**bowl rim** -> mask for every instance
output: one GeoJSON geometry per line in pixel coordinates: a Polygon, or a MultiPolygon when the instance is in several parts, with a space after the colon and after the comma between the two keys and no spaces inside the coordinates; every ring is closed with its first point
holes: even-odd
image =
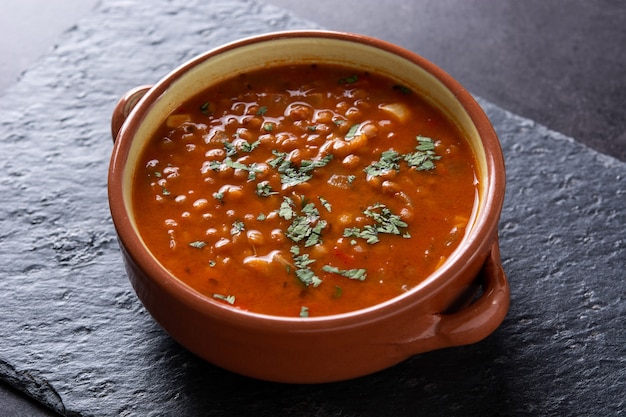
{"type": "Polygon", "coordinates": [[[390,42],[357,33],[322,30],[289,30],[256,35],[233,41],[209,50],[190,59],[167,74],[151,87],[132,110],[119,131],[115,140],[108,175],[108,191],[110,210],[119,241],[127,255],[157,285],[198,312],[222,320],[275,329],[304,329],[327,328],[331,322],[334,328],[361,325],[411,308],[414,304],[440,290],[444,279],[457,273],[454,269],[454,265],[471,263],[482,254],[487,254],[496,236],[500,213],[503,205],[505,186],[505,167],[500,143],[491,123],[480,105],[462,85],[442,69],[422,56],[390,42]],[[487,187],[483,197],[486,210],[479,214],[470,234],[463,240],[464,244],[454,251],[458,255],[453,262],[448,262],[411,290],[383,302],[361,309],[333,315],[313,316],[304,318],[270,315],[237,309],[211,300],[177,278],[157,262],[134,231],[123,197],[123,174],[131,142],[130,138],[143,119],[142,115],[150,111],[151,106],[179,77],[199,64],[215,56],[239,47],[258,43],[292,38],[319,38],[359,43],[397,55],[417,65],[430,74],[453,93],[475,126],[485,150],[487,187]]]}

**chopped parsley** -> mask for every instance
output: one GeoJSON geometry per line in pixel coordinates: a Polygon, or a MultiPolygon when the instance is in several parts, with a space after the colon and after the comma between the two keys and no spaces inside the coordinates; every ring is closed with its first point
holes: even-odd
{"type": "Polygon", "coordinates": [[[300,249],[297,245],[293,245],[290,250],[292,257],[294,261],[294,265],[296,269],[295,272],[296,277],[306,286],[311,286],[316,287],[320,285],[322,281],[308,266],[315,262],[315,259],[310,259],[308,254],[301,254],[300,249]]]}
{"type": "Polygon", "coordinates": [[[359,78],[358,75],[354,74],[353,75],[346,77],[340,79],[339,82],[340,85],[347,84],[353,84],[357,82],[359,78]]]}
{"type": "Polygon", "coordinates": [[[379,242],[379,234],[384,234],[401,235],[406,238],[411,237],[407,232],[403,233],[402,229],[408,228],[408,224],[402,220],[400,216],[392,213],[385,205],[378,203],[367,208],[363,213],[375,221],[374,225],[366,225],[362,228],[357,227],[344,229],[343,237],[351,237],[365,239],[368,244],[373,244],[379,242]]]}
{"type": "Polygon", "coordinates": [[[235,221],[232,225],[230,232],[231,235],[236,235],[240,234],[244,229],[245,231],[245,224],[242,222],[244,221],[235,221]]]}
{"type": "Polygon", "coordinates": [[[434,152],[435,146],[434,141],[430,138],[422,136],[417,136],[416,138],[419,144],[415,147],[416,151],[413,153],[405,155],[403,159],[407,162],[408,166],[416,169],[417,170],[431,170],[435,168],[435,165],[433,161],[441,159],[441,156],[436,155],[435,150],[434,152]]]}
{"type": "Polygon", "coordinates": [[[298,168],[297,166],[287,159],[288,153],[282,152],[274,151],[275,158],[269,161],[269,165],[274,168],[280,173],[281,183],[286,187],[291,187],[306,182],[312,178],[312,171],[317,168],[325,166],[332,160],[333,156],[330,154],[318,160],[303,160],[298,168]]]}
{"type": "Polygon", "coordinates": [[[328,212],[332,212],[332,207],[330,203],[324,198],[320,196],[318,197],[322,205],[328,212]]]}
{"type": "Polygon", "coordinates": [[[223,145],[226,152],[227,157],[231,157],[236,155],[237,154],[237,150],[234,144],[230,142],[224,142],[223,145]]]}
{"type": "Polygon", "coordinates": [[[235,303],[235,296],[231,295],[213,294],[212,297],[219,300],[224,301],[229,304],[232,305],[235,303]]]}
{"type": "Polygon", "coordinates": [[[412,89],[411,91],[408,87],[401,85],[397,84],[392,87],[395,90],[397,90],[404,94],[408,94],[412,93],[412,89]]]}
{"type": "Polygon", "coordinates": [[[320,218],[319,211],[313,203],[306,203],[299,214],[295,209],[295,204],[292,199],[285,196],[278,211],[278,215],[282,218],[291,222],[286,231],[286,236],[294,242],[297,243],[304,241],[304,246],[309,247],[321,242],[321,233],[327,226],[327,222],[320,218]]]}
{"type": "Polygon", "coordinates": [[[246,142],[244,142],[241,146],[241,150],[244,152],[250,153],[260,145],[260,140],[258,140],[252,143],[246,142]]]}
{"type": "Polygon", "coordinates": [[[222,204],[224,203],[224,193],[222,192],[215,192],[211,195],[222,204]]]}
{"type": "Polygon", "coordinates": [[[323,271],[340,275],[351,279],[363,281],[367,278],[367,271],[364,269],[340,269],[331,265],[324,265],[322,268],[323,271]]]}
{"type": "Polygon", "coordinates": [[[353,124],[348,131],[345,136],[346,141],[347,140],[350,140],[354,138],[359,130],[360,124],[353,124]]]}
{"type": "Polygon", "coordinates": [[[200,109],[201,113],[207,116],[208,116],[213,112],[211,111],[210,110],[210,102],[204,102],[200,107],[200,109]]]}
{"type": "Polygon", "coordinates": [[[278,192],[274,191],[268,181],[264,181],[259,183],[256,185],[256,194],[261,197],[268,197],[272,195],[278,194],[278,192]]]}
{"type": "Polygon", "coordinates": [[[208,168],[214,171],[219,171],[222,166],[225,166],[234,169],[240,169],[248,172],[248,181],[255,181],[257,173],[261,172],[256,163],[253,163],[249,165],[239,162],[233,161],[231,157],[227,156],[223,161],[212,161],[208,164],[208,168]]]}
{"type": "Polygon", "coordinates": [[[379,176],[393,170],[398,171],[400,170],[399,162],[402,158],[401,154],[394,150],[391,149],[386,151],[382,152],[381,156],[378,161],[374,162],[367,167],[365,169],[366,174],[370,176],[379,176]]]}
{"type": "Polygon", "coordinates": [[[188,244],[190,245],[188,246],[200,249],[206,246],[207,245],[206,242],[202,241],[195,241],[188,244]]]}

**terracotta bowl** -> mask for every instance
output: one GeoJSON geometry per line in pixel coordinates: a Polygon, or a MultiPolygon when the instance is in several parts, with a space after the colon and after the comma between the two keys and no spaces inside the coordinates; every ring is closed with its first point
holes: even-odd
{"type": "Polygon", "coordinates": [[[352,34],[320,31],[294,31],[268,34],[230,43],[199,56],[184,64],[155,84],[131,90],[118,102],[112,118],[112,131],[115,142],[109,173],[109,198],[111,211],[129,278],[139,298],[156,321],[179,343],[200,357],[225,369],[260,379],[292,383],[318,383],[349,379],[382,370],[421,352],[478,342],[493,332],[503,321],[509,307],[509,288],[500,262],[497,229],[505,191],[505,170],[499,141],[489,120],[478,104],[462,86],[439,68],[416,54],[380,40],[352,34]],[[234,73],[274,65],[323,61],[363,69],[394,77],[444,111],[468,137],[479,165],[480,181],[478,212],[462,243],[443,265],[418,286],[400,296],[369,308],[338,315],[303,318],[271,316],[237,310],[203,296],[168,272],[151,254],[139,236],[131,203],[132,181],[140,151],[156,128],[171,111],[200,91],[234,73]]]}

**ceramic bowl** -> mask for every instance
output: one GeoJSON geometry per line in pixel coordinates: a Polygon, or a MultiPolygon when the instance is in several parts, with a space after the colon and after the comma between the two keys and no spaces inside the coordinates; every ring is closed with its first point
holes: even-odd
{"type": "Polygon", "coordinates": [[[129,278],[139,299],[157,322],[184,347],[209,362],[237,373],[265,380],[292,383],[318,383],[350,379],[383,370],[421,352],[475,343],[492,333],[503,321],[509,307],[509,289],[499,256],[497,229],[505,191],[505,169],[499,141],[488,118],[469,92],[442,70],[420,56],[392,44],[360,35],[322,31],[291,31],[256,36],[218,47],[187,62],[153,85],[138,87],[123,96],[114,110],[112,125],[114,146],[109,173],[109,203],[129,278]],[[369,308],[338,315],[303,318],[269,316],[234,309],[200,294],[169,273],[152,255],[139,236],[131,203],[133,176],[139,154],[149,137],[170,112],[200,91],[234,73],[268,66],[311,62],[334,63],[392,76],[445,112],[467,136],[479,164],[480,182],[478,212],[462,243],[441,267],[415,288],[397,297],[369,308]]]}

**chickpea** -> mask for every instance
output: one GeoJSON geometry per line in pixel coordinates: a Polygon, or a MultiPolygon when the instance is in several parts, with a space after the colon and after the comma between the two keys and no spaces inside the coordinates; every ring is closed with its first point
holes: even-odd
{"type": "Polygon", "coordinates": [[[367,145],[367,141],[368,141],[366,136],[362,134],[360,134],[350,139],[352,140],[348,141],[349,151],[353,152],[367,145]]]}
{"type": "Polygon", "coordinates": [[[281,229],[273,229],[270,234],[270,239],[275,243],[280,244],[284,242],[286,238],[286,237],[281,229]]]}
{"type": "Polygon", "coordinates": [[[261,246],[265,243],[265,239],[264,234],[257,230],[248,230],[246,234],[247,236],[248,242],[251,246],[256,247],[261,246]]]}
{"type": "Polygon", "coordinates": [[[241,181],[245,180],[248,178],[249,174],[248,170],[244,169],[240,169],[238,168],[234,170],[234,178],[235,178],[241,181]]]}
{"type": "Polygon", "coordinates": [[[262,180],[266,178],[269,174],[271,172],[271,168],[270,167],[267,163],[261,162],[262,163],[257,163],[255,169],[256,179],[258,180],[262,180]]]}
{"type": "MultiPolygon", "coordinates": [[[[328,134],[331,130],[330,126],[329,126],[326,124],[319,124],[315,126],[315,133],[320,134],[318,135],[324,136],[328,134]]],[[[332,119],[328,121],[332,123],[332,119]]]]}
{"type": "Polygon", "coordinates": [[[347,168],[353,169],[357,167],[360,162],[360,158],[357,156],[353,154],[349,154],[349,155],[345,157],[342,161],[342,165],[347,168]]]}
{"type": "Polygon", "coordinates": [[[346,111],[349,107],[351,105],[347,102],[346,101],[342,101],[342,102],[337,103],[336,108],[337,111],[345,114],[346,111]]]}
{"type": "Polygon", "coordinates": [[[276,135],[276,142],[282,152],[288,152],[298,148],[299,146],[299,138],[291,133],[282,132],[276,135]]]}
{"type": "Polygon", "coordinates": [[[232,178],[234,174],[234,170],[230,167],[223,164],[219,166],[218,172],[219,178],[223,179],[227,179],[232,178]]]}
{"type": "Polygon", "coordinates": [[[290,118],[294,120],[305,120],[310,119],[313,113],[313,109],[308,105],[304,103],[294,103],[289,105],[285,111],[285,116],[290,118]]]}
{"type": "Polygon", "coordinates": [[[321,135],[317,134],[310,134],[312,135],[307,135],[306,138],[307,145],[320,146],[325,142],[325,137],[321,135]]]}
{"type": "Polygon", "coordinates": [[[333,141],[332,148],[332,153],[337,156],[339,157],[343,157],[349,154],[350,150],[349,143],[343,140],[339,139],[333,141]]]}
{"type": "Polygon", "coordinates": [[[292,163],[296,165],[300,165],[301,161],[306,158],[304,158],[304,152],[302,149],[298,148],[293,150],[289,153],[288,160],[292,162],[292,163]]]}
{"type": "Polygon", "coordinates": [[[253,130],[257,130],[262,126],[263,122],[262,118],[258,116],[254,116],[256,117],[246,118],[243,122],[243,123],[248,129],[253,130]]]}
{"type": "Polygon", "coordinates": [[[382,182],[381,187],[383,191],[384,192],[390,194],[394,194],[400,190],[400,185],[392,181],[386,180],[382,182]]]}
{"type": "Polygon", "coordinates": [[[163,169],[163,175],[164,175],[169,179],[174,178],[179,176],[179,167],[169,166],[163,169]]]}
{"type": "Polygon", "coordinates": [[[234,200],[240,200],[245,195],[241,186],[231,185],[225,185],[220,188],[219,192],[223,195],[225,199],[234,200]]]}
{"type": "Polygon", "coordinates": [[[368,185],[369,185],[373,188],[378,189],[376,190],[380,189],[382,182],[382,181],[381,177],[377,176],[368,176],[366,180],[368,185]]]}
{"type": "Polygon", "coordinates": [[[316,122],[325,125],[327,125],[333,122],[333,119],[335,115],[333,111],[327,110],[319,110],[315,112],[313,119],[316,122]]]}
{"type": "Polygon", "coordinates": [[[357,120],[360,118],[362,113],[361,110],[355,107],[351,107],[346,110],[345,115],[347,119],[352,121],[357,120]]]}
{"type": "Polygon", "coordinates": [[[193,206],[193,207],[198,209],[203,207],[207,205],[209,201],[203,198],[201,198],[194,201],[193,206]]]}
{"type": "Polygon", "coordinates": [[[329,249],[326,245],[322,244],[317,244],[310,248],[310,253],[312,258],[315,258],[322,257],[328,254],[329,250],[329,249]]]}
{"type": "Polygon", "coordinates": [[[223,253],[229,249],[232,245],[232,243],[229,239],[222,237],[213,245],[213,250],[214,248],[215,253],[223,253]]]}
{"type": "Polygon", "coordinates": [[[276,139],[275,135],[273,134],[261,134],[258,139],[261,144],[269,145],[273,145],[276,139]]]}
{"type": "Polygon", "coordinates": [[[374,137],[378,134],[378,128],[374,123],[368,122],[367,123],[363,123],[360,127],[360,131],[366,138],[370,139],[374,137]]]}

